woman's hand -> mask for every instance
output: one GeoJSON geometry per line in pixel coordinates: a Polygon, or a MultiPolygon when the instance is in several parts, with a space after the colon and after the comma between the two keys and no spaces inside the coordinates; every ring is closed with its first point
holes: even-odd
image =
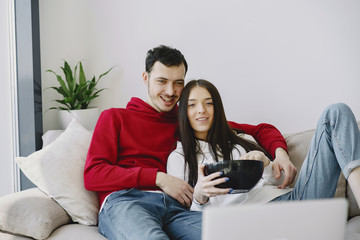
{"type": "Polygon", "coordinates": [[[240,157],[241,160],[258,160],[263,162],[264,164],[264,168],[270,164],[270,160],[264,153],[260,151],[254,150],[255,151],[251,151],[245,154],[240,157]]]}
{"type": "Polygon", "coordinates": [[[198,179],[194,189],[194,196],[197,202],[201,204],[205,204],[209,199],[209,197],[211,197],[219,195],[224,195],[229,193],[231,189],[229,188],[224,189],[215,187],[215,185],[228,181],[227,177],[220,178],[215,180],[212,180],[222,175],[222,173],[218,172],[211,174],[207,176],[204,175],[204,169],[205,165],[199,163],[198,168],[198,179]]]}

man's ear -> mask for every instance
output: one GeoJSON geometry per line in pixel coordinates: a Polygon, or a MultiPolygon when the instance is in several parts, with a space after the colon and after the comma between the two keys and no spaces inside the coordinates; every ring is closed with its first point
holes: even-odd
{"type": "Polygon", "coordinates": [[[146,72],[143,72],[143,75],[142,75],[144,83],[148,86],[149,82],[148,83],[149,79],[149,75],[148,72],[144,71],[146,72]]]}

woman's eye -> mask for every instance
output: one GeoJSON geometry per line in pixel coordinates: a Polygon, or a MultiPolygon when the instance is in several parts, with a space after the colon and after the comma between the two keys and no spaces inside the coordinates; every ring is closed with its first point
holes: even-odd
{"type": "Polygon", "coordinates": [[[213,102],[208,102],[207,105],[213,105],[213,102]]]}
{"type": "Polygon", "coordinates": [[[188,107],[194,107],[196,105],[192,103],[193,104],[188,104],[188,107]]]}

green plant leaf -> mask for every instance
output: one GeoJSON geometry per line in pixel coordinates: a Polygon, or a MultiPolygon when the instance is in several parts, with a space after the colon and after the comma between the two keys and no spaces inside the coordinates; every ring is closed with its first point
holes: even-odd
{"type": "Polygon", "coordinates": [[[57,102],[61,104],[66,106],[66,108],[72,110],[72,109],[71,105],[67,104],[64,100],[54,100],[57,102]]]}
{"type": "Polygon", "coordinates": [[[77,64],[74,69],[74,76],[73,74],[74,84],[75,82],[74,87],[77,83],[76,82],[76,77],[77,69],[79,64],[77,64]]]}
{"type": "Polygon", "coordinates": [[[48,87],[51,89],[55,90],[63,99],[56,100],[54,101],[62,105],[58,107],[52,107],[48,110],[53,109],[71,110],[80,109],[86,109],[89,105],[92,100],[98,97],[100,92],[105,89],[96,89],[97,84],[101,78],[109,73],[113,68],[113,67],[104,73],[99,76],[97,81],[95,76],[89,81],[86,80],[85,72],[81,60],[76,65],[73,72],[71,68],[67,61],[64,60],[64,66],[61,68],[63,72],[65,80],[62,77],[51,70],[47,70],[55,75],[57,80],[60,85],[59,87],[48,87]],[[77,71],[79,68],[78,81],[77,80],[77,71]]]}
{"type": "Polygon", "coordinates": [[[63,89],[64,93],[68,96],[70,95],[70,93],[67,87],[66,86],[65,82],[60,75],[57,75],[54,71],[50,70],[46,70],[49,72],[52,72],[56,77],[56,78],[60,85],[63,89]]]}
{"type": "Polygon", "coordinates": [[[96,82],[96,85],[100,80],[101,78],[109,73],[114,67],[111,67],[109,70],[102,74],[101,74],[96,82]]]}
{"type": "Polygon", "coordinates": [[[62,69],[64,73],[66,81],[68,85],[69,92],[70,94],[68,95],[72,96],[73,92],[74,89],[76,84],[75,77],[73,77],[71,68],[67,62],[68,61],[64,61],[64,67],[62,69]]]}
{"type": "Polygon", "coordinates": [[[81,84],[86,82],[86,79],[82,64],[81,60],[79,64],[80,65],[79,74],[79,83],[81,84]]]}

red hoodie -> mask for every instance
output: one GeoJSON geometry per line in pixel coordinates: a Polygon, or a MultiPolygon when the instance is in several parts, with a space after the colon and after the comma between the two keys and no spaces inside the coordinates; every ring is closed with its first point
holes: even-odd
{"type": "MultiPolygon", "coordinates": [[[[101,205],[107,195],[115,191],[126,189],[135,188],[143,190],[159,190],[155,183],[157,171],[166,172],[166,165],[168,156],[176,147],[176,142],[178,139],[178,131],[177,105],[171,112],[159,112],[139,98],[132,98],[125,109],[118,108],[114,108],[103,111],[100,116],[94,131],[91,143],[89,148],[84,171],[84,182],[86,190],[96,191],[101,205]]],[[[272,126],[267,124],[262,124],[257,126],[237,124],[229,122],[232,127],[241,129],[252,136],[268,151],[273,155],[274,152],[277,147],[282,147],[286,149],[285,141],[278,130],[272,126]],[[266,137],[270,135],[272,137],[276,136],[277,141],[273,142],[266,137]],[[260,132],[264,132],[263,136],[260,132]]]]}

